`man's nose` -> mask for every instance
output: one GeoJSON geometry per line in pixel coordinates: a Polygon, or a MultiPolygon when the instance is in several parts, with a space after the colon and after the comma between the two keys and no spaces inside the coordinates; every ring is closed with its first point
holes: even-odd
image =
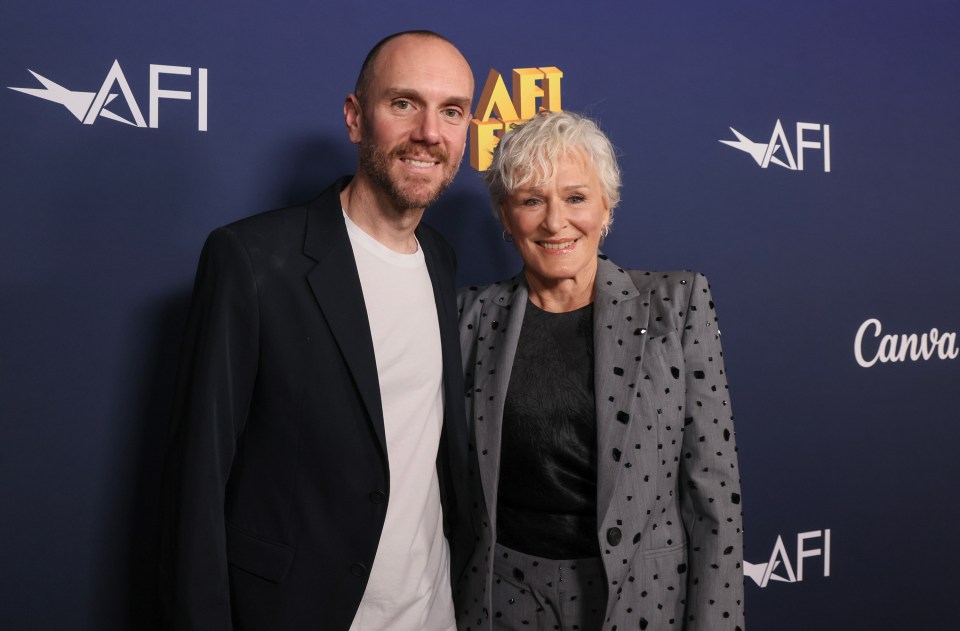
{"type": "Polygon", "coordinates": [[[425,111],[420,113],[411,138],[413,140],[427,144],[435,144],[440,143],[439,122],[435,113],[429,111],[425,111]]]}

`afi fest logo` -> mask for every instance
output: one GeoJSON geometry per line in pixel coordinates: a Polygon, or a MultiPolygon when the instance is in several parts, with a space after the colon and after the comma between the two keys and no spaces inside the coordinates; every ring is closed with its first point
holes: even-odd
{"type": "MultiPolygon", "coordinates": [[[[115,60],[97,92],[70,90],[33,71],[29,71],[43,87],[39,88],[15,87],[10,86],[9,89],[62,105],[75,117],[85,125],[91,125],[100,117],[140,128],[159,128],[160,99],[190,100],[194,97],[191,92],[180,90],[160,89],[161,75],[192,75],[192,67],[153,64],[149,65],[149,123],[146,122],[119,62],[115,60]],[[125,118],[109,108],[121,94],[131,118],[125,118]],[[119,93],[113,91],[115,86],[119,89],[119,93]]],[[[207,107],[208,73],[206,68],[197,68],[197,91],[198,131],[207,131],[207,107]]]]}
{"type": "Polygon", "coordinates": [[[730,131],[736,136],[737,140],[719,140],[724,144],[749,154],[760,167],[766,169],[772,164],[794,171],[803,171],[805,167],[805,150],[822,150],[823,166],[824,172],[831,172],[830,125],[797,121],[794,142],[796,153],[791,149],[791,144],[781,122],[778,118],[768,143],[754,142],[731,126],[730,131]]]}
{"type": "Polygon", "coordinates": [[[491,68],[476,109],[477,117],[470,121],[470,164],[475,170],[483,171],[490,167],[492,153],[503,134],[513,126],[531,119],[539,111],[561,111],[561,80],[564,74],[556,67],[514,69],[512,75],[512,98],[500,73],[491,68]],[[537,99],[542,99],[542,107],[537,105],[537,99]]]}
{"type": "Polygon", "coordinates": [[[823,577],[830,577],[831,545],[831,529],[798,533],[794,561],[792,561],[781,536],[778,536],[769,560],[765,563],[755,564],[744,561],[744,575],[750,578],[761,588],[767,587],[769,581],[795,583],[804,581],[805,560],[814,557],[822,557],[823,577]]]}

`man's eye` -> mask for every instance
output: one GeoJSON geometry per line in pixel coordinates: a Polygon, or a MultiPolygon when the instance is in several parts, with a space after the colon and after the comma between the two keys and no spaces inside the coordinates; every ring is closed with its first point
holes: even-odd
{"type": "Polygon", "coordinates": [[[406,110],[411,107],[411,103],[408,101],[401,101],[403,100],[394,102],[394,107],[401,110],[406,110]]]}
{"type": "Polygon", "coordinates": [[[443,111],[444,116],[451,119],[457,120],[463,117],[463,113],[458,109],[450,108],[443,111]]]}

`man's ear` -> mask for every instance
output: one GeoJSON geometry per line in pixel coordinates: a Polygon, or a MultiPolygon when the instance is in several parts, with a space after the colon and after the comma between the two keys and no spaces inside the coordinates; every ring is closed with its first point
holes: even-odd
{"type": "Polygon", "coordinates": [[[349,138],[353,144],[359,144],[362,134],[362,112],[359,100],[354,93],[350,93],[346,98],[344,104],[344,116],[349,138]]]}

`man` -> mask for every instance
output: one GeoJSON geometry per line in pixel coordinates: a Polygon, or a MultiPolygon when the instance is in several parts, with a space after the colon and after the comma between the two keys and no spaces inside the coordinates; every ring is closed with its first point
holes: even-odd
{"type": "Polygon", "coordinates": [[[169,628],[210,630],[239,629],[454,629],[451,578],[459,574],[474,538],[465,511],[466,432],[456,316],[452,250],[437,233],[419,222],[424,211],[454,178],[464,151],[473,87],[471,68],[453,45],[435,33],[416,31],[389,36],[371,51],[343,108],[349,139],[360,147],[356,177],[340,179],[311,203],[255,216],[213,231],[202,252],[184,344],[166,475],[162,581],[169,628]]]}

